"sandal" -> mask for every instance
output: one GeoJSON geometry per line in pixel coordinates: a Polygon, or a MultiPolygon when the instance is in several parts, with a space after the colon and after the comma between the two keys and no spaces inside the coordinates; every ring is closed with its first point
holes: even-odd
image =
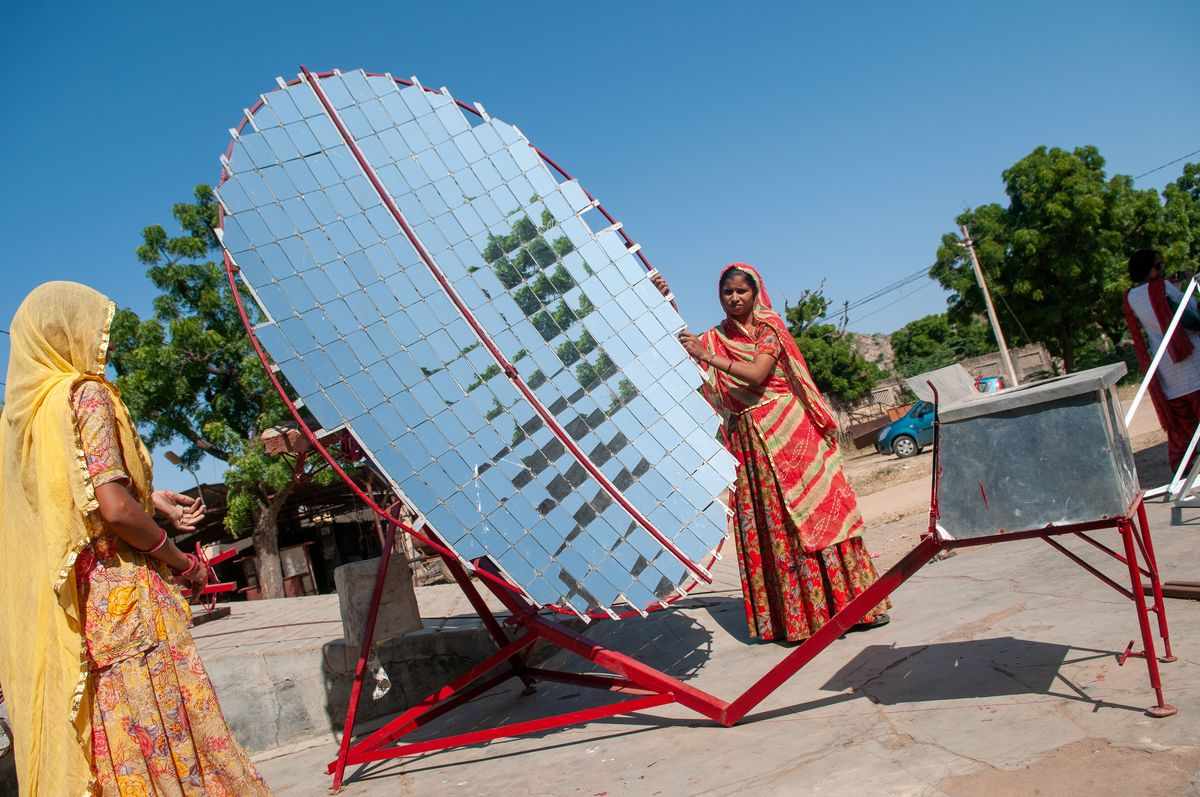
{"type": "Polygon", "coordinates": [[[888,625],[890,622],[890,616],[885,613],[880,615],[871,622],[865,622],[857,624],[850,629],[852,632],[857,631],[864,631],[873,629],[888,625]]]}

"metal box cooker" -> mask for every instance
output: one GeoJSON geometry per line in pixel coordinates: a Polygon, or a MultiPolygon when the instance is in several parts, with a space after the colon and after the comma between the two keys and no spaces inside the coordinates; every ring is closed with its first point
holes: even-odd
{"type": "Polygon", "coordinates": [[[954,402],[941,408],[941,481],[937,492],[940,511],[939,532],[951,539],[976,538],[1126,515],[1140,491],[1134,460],[1115,387],[1126,372],[1125,364],[1116,364],[954,402]]]}

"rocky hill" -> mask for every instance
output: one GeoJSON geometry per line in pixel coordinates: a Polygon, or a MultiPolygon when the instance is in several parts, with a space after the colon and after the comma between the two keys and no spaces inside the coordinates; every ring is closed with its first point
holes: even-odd
{"type": "Polygon", "coordinates": [[[868,335],[856,333],[852,333],[856,349],[865,359],[876,364],[886,372],[890,373],[894,365],[894,353],[892,348],[890,335],[880,333],[868,335]]]}

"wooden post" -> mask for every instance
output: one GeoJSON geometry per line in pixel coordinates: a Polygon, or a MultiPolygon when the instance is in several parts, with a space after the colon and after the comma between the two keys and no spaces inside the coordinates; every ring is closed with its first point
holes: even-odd
{"type": "Polygon", "coordinates": [[[967,248],[977,282],[982,292],[991,326],[999,347],[1001,358],[1012,387],[1017,387],[1019,383],[997,315],[975,250],[973,241],[965,224],[960,227],[964,238],[963,245],[967,248]]]}

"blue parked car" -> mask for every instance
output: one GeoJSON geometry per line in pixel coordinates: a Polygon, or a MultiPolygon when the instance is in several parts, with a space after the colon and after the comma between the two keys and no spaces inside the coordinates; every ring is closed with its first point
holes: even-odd
{"type": "Polygon", "coordinates": [[[934,406],[926,401],[917,401],[906,415],[886,426],[879,433],[875,446],[878,452],[882,454],[894,453],[901,458],[910,457],[920,453],[925,446],[933,444],[934,406]]]}

